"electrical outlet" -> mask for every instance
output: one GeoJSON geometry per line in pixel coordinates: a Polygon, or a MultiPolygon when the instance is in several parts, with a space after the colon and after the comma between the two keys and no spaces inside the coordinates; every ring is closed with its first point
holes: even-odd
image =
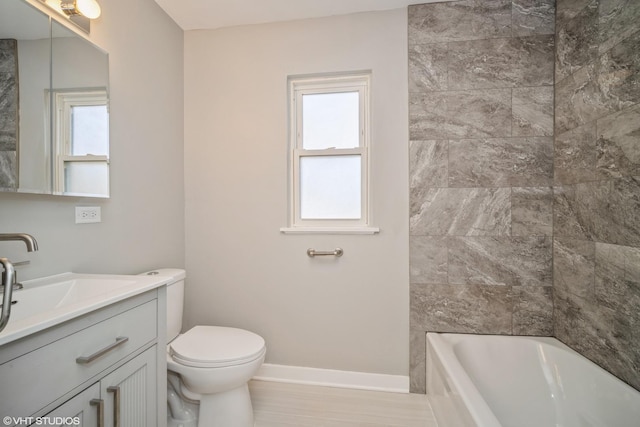
{"type": "Polygon", "coordinates": [[[97,223],[101,222],[101,207],[93,207],[77,206],[75,209],[75,223],[97,223]]]}

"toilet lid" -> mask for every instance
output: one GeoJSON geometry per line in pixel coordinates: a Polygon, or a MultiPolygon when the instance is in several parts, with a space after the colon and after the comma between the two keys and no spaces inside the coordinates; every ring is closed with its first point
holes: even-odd
{"type": "Polygon", "coordinates": [[[235,328],[211,326],[196,326],[178,337],[170,344],[170,353],[174,360],[187,366],[202,367],[220,367],[240,364],[254,360],[262,355],[265,350],[265,340],[257,334],[244,330],[235,328]]]}

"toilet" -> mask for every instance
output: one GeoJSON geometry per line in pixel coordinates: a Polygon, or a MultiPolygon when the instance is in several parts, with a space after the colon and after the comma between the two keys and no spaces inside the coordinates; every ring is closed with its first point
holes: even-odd
{"type": "Polygon", "coordinates": [[[184,294],[184,281],[186,274],[184,270],[176,269],[161,269],[146,273],[172,277],[167,286],[167,363],[169,383],[168,388],[168,427],[254,427],[253,411],[247,382],[257,373],[265,358],[266,348],[264,339],[256,334],[242,329],[214,326],[195,326],[181,335],[184,294]],[[194,418],[193,401],[199,403],[197,423],[194,418]]]}

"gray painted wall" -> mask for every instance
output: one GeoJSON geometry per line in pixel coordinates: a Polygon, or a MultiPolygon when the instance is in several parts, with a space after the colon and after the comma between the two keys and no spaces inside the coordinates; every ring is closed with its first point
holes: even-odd
{"type": "Polygon", "coordinates": [[[267,363],[399,375],[407,376],[409,331],[408,270],[408,130],[406,9],[202,31],[188,31],[185,35],[185,142],[187,279],[185,325],[214,324],[246,328],[262,335],[268,344],[267,363]],[[287,226],[287,144],[287,75],[372,70],[371,194],[373,225],[382,229],[377,235],[284,235],[279,228],[287,226]],[[345,249],[343,257],[308,258],[307,248],[327,250],[337,247],[345,249]]]}

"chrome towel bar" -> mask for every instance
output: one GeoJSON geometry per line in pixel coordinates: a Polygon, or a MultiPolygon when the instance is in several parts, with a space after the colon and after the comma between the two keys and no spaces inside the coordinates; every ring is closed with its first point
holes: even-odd
{"type": "Polygon", "coordinates": [[[307,251],[307,255],[312,258],[316,256],[332,256],[341,257],[344,253],[343,249],[339,248],[334,249],[336,250],[330,251],[318,251],[314,249],[310,248],[307,251]]]}

